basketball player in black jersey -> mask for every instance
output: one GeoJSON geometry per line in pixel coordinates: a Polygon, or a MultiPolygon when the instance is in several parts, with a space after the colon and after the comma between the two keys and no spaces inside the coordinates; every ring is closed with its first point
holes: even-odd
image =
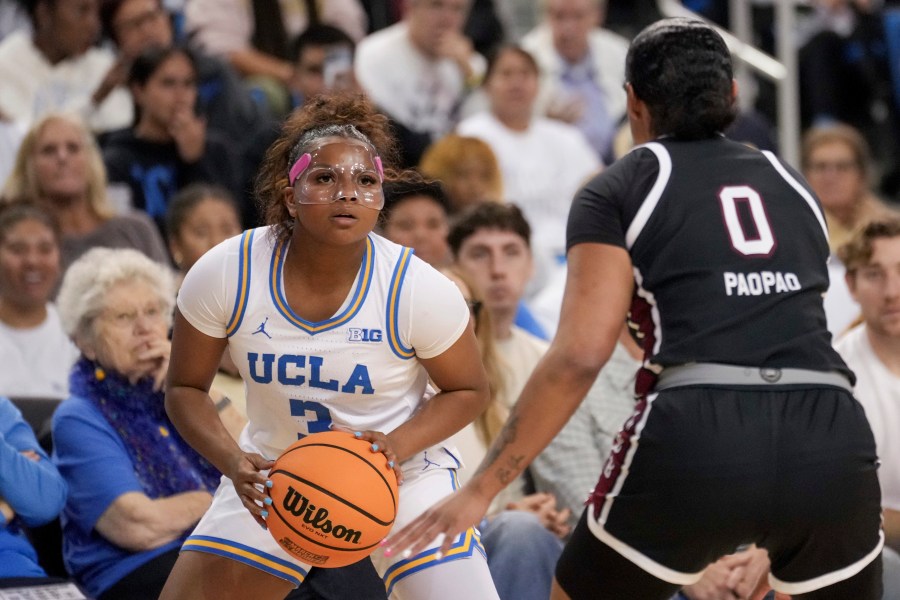
{"type": "Polygon", "coordinates": [[[568,276],[558,334],[521,395],[506,426],[469,484],[387,541],[391,551],[417,551],[436,535],[444,533],[447,547],[459,532],[480,519],[494,495],[522,470],[568,420],[611,352],[623,319],[629,314],[645,351],[634,414],[625,422],[580,522],[558,565],[553,599],[667,599],[679,588],[697,581],[708,563],[749,543],[768,549],[771,561],[770,585],[796,599],[881,599],[880,495],[875,445],[865,414],[851,394],[853,375],[831,346],[821,299],[828,286],[826,228],[820,205],[801,176],[774,156],[725,139],[721,133],[734,118],[737,102],[729,52],[719,34],[703,23],[676,18],[652,24],[632,41],[626,65],[629,122],[637,148],[586,185],[573,202],[568,227],[568,276]]]}

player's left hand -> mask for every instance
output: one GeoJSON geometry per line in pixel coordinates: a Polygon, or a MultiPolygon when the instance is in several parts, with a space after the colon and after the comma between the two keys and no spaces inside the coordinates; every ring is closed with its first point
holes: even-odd
{"type": "Polygon", "coordinates": [[[393,469],[399,486],[403,483],[403,478],[399,460],[387,435],[381,432],[368,430],[366,431],[354,431],[353,434],[357,438],[365,440],[371,443],[370,448],[372,452],[381,452],[386,457],[388,466],[393,469]]]}
{"type": "Polygon", "coordinates": [[[442,554],[446,554],[460,533],[480,522],[490,505],[491,499],[481,494],[471,485],[466,485],[429,509],[403,528],[393,534],[383,542],[386,556],[401,554],[406,557],[418,554],[437,539],[442,539],[442,544],[438,551],[442,554]]]}

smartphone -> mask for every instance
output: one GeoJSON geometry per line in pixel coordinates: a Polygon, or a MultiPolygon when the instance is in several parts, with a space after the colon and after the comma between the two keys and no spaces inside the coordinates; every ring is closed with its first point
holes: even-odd
{"type": "Polygon", "coordinates": [[[343,90],[352,87],[352,80],[353,56],[352,49],[346,45],[336,45],[327,49],[325,59],[323,66],[323,77],[326,90],[343,90]]]}

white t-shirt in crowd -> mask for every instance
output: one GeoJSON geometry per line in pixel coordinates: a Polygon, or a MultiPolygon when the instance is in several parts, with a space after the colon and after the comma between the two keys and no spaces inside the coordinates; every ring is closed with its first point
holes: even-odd
{"type": "Polygon", "coordinates": [[[0,41],[0,79],[3,83],[0,95],[0,111],[9,119],[27,124],[33,123],[49,112],[62,111],[75,112],[82,116],[93,131],[103,132],[130,126],[133,119],[133,106],[130,94],[124,87],[117,87],[97,106],[93,105],[92,96],[117,59],[109,49],[93,48],[80,55],[51,64],[34,44],[29,32],[17,31],[0,41]]]}
{"type": "MultiPolygon", "coordinates": [[[[411,42],[407,23],[401,22],[369,35],[358,44],[355,57],[355,77],[372,100],[391,117],[413,131],[432,134],[434,139],[452,130],[457,110],[466,90],[464,76],[456,62],[449,58],[431,59],[418,50],[411,42]]],[[[469,62],[473,73],[479,76],[486,71],[486,60],[474,52],[469,62]]]]}
{"type": "Polygon", "coordinates": [[[864,408],[873,432],[881,465],[878,472],[882,490],[882,506],[894,510],[900,510],[900,436],[896,435],[900,427],[900,377],[888,370],[875,353],[869,341],[866,326],[862,324],[851,330],[834,344],[836,349],[854,372],[857,378],[854,394],[864,408]]]}
{"type": "Polygon", "coordinates": [[[464,119],[456,129],[460,135],[476,137],[490,145],[498,160],[502,174],[505,200],[515,204],[522,210],[532,229],[531,245],[535,255],[537,270],[533,290],[539,289],[546,281],[565,253],[567,218],[572,201],[576,193],[603,165],[580,131],[572,125],[536,116],[527,131],[514,131],[505,126],[491,112],[483,112],[464,119]]]}
{"type": "Polygon", "coordinates": [[[54,306],[47,304],[48,315],[44,322],[36,327],[24,329],[12,328],[0,321],[0,395],[10,397],[33,397],[65,399],[68,395],[68,381],[71,367],[80,355],[78,350],[63,330],[58,314],[54,306]]]}

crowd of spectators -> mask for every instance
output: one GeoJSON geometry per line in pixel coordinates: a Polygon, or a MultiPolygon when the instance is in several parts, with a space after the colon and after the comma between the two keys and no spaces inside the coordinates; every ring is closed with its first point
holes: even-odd
{"type": "MultiPolygon", "coordinates": [[[[164,413],[159,388],[168,361],[168,323],[177,284],[203,252],[261,222],[252,191],[258,165],[289,112],[318,95],[345,91],[366,94],[391,121],[404,164],[421,175],[387,183],[379,234],[407,247],[455,281],[468,300],[492,389],[492,405],[458,438],[462,463],[477,466],[554,332],[565,278],[565,231],[570,200],[581,185],[629,150],[623,65],[630,36],[659,15],[653,2],[605,0],[277,0],[0,0],[0,431],[0,464],[17,484],[0,488],[0,587],[74,580],[91,598],[156,597],[181,542],[208,506],[219,475],[182,441],[164,413]],[[58,520],[58,548],[41,547],[34,528],[58,520]]],[[[886,392],[900,376],[897,324],[883,325],[883,312],[899,311],[897,203],[900,191],[900,9],[890,1],[818,0],[803,8],[796,38],[803,122],[800,170],[822,203],[829,230],[831,290],[825,300],[829,328],[860,379],[860,400],[888,429],[900,416],[886,392]]],[[[545,589],[555,558],[633,405],[631,390],[641,353],[624,327],[620,345],[569,425],[494,508],[482,526],[492,572],[503,600],[545,589]],[[535,550],[518,564],[503,551],[525,543],[535,550]]],[[[767,88],[760,81],[760,93],[727,135],[777,153],[767,88]]],[[[244,423],[242,381],[227,354],[213,385],[225,426],[237,437],[244,423]]],[[[302,597],[382,597],[378,579],[367,562],[351,592],[324,572],[302,597]]],[[[900,560],[899,506],[888,491],[885,499],[888,565],[900,560]]],[[[755,44],[773,50],[771,3],[756,3],[755,44]]],[[[765,553],[753,548],[720,561],[710,574],[763,564],[765,553]]],[[[726,2],[683,1],[705,18],[727,24],[726,2]]],[[[717,598],[713,579],[681,593],[688,598],[717,598]]],[[[900,480],[898,456],[882,456],[889,481],[900,480]]],[[[900,449],[886,433],[878,440],[886,453],[900,449]]]]}

